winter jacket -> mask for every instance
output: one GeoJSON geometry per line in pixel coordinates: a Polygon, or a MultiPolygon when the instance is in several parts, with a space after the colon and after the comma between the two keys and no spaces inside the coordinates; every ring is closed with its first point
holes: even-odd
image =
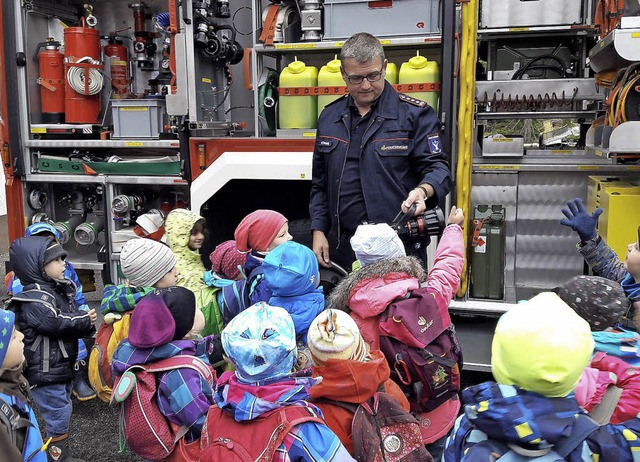
{"type": "Polygon", "coordinates": [[[204,335],[220,333],[223,327],[222,318],[216,297],[218,290],[207,285],[204,281],[205,268],[199,252],[190,249],[188,245],[191,230],[197,221],[203,218],[194,212],[186,209],[175,209],[167,217],[165,224],[168,245],[175,255],[177,260],[177,268],[180,274],[176,285],[189,289],[195,294],[197,307],[201,309],[205,317],[205,324],[204,335]]]}
{"type": "MultiPolygon", "coordinates": [[[[330,295],[326,306],[350,311],[353,318],[359,326],[362,336],[372,349],[379,349],[379,316],[393,300],[402,298],[410,291],[417,289],[425,278],[424,269],[414,257],[400,257],[395,259],[383,260],[363,267],[342,280],[330,295]]],[[[424,285],[429,288],[441,308],[446,309],[458,288],[465,252],[462,231],[459,225],[449,225],[445,229],[437,247],[434,264],[427,277],[424,285]]]]}
{"type": "Polygon", "coordinates": [[[12,369],[0,369],[0,398],[10,404],[15,409],[19,410],[23,417],[29,420],[33,425],[27,429],[25,450],[21,454],[19,449],[12,443],[10,433],[4,428],[0,419],[0,454],[2,454],[2,460],[8,462],[26,462],[31,454],[35,453],[34,457],[28,460],[31,462],[47,462],[47,457],[45,452],[39,451],[43,443],[36,418],[33,410],[29,384],[26,379],[22,374],[22,365],[12,369]]]}
{"type": "Polygon", "coordinates": [[[234,281],[224,286],[218,299],[220,309],[225,325],[235,316],[249,307],[259,302],[268,302],[272,296],[272,292],[264,280],[264,272],[262,266],[264,259],[264,255],[256,251],[251,251],[247,256],[244,268],[246,279],[234,281]]]}
{"type": "Polygon", "coordinates": [[[133,310],[140,299],[153,290],[153,287],[133,287],[125,285],[105,285],[103,292],[103,296],[100,309],[103,315],[109,313],[123,313],[133,310]]]}
{"type": "Polygon", "coordinates": [[[23,297],[29,295],[34,301],[20,301],[16,314],[16,327],[24,334],[25,354],[27,365],[25,375],[32,386],[68,382],[73,379],[73,368],[78,352],[78,338],[91,336],[95,330],[87,311],[79,311],[75,303],[76,287],[70,280],[55,280],[46,275],[44,268],[44,254],[50,239],[35,237],[17,239],[11,246],[10,253],[11,262],[15,272],[24,285],[23,297]]]}
{"type": "MultiPolygon", "coordinates": [[[[418,105],[407,101],[405,95],[400,95],[386,82],[385,87],[372,111],[369,124],[363,136],[359,167],[361,184],[368,221],[376,223],[391,223],[410,190],[423,183],[428,183],[435,189],[435,195],[427,201],[427,208],[432,208],[445,198],[451,188],[452,182],[447,156],[441,152],[440,140],[436,137],[440,134],[440,123],[434,110],[429,105],[418,105]]],[[[349,147],[350,133],[350,116],[352,97],[346,96],[326,106],[320,115],[313,157],[313,171],[310,204],[311,230],[320,230],[327,234],[332,226],[340,224],[337,215],[343,168],[349,147]]]]}
{"type": "MultiPolygon", "coordinates": [[[[80,310],[89,310],[86,299],[83,293],[83,288],[78,276],[72,264],[67,260],[64,277],[72,281],[77,288],[75,297],[77,305],[80,310]]],[[[53,234],[58,240],[60,237],[60,232],[52,225],[45,222],[39,222],[28,227],[25,234],[25,238],[32,235],[37,235],[42,232],[47,232],[53,234]]],[[[10,282],[7,287],[7,293],[10,295],[19,293],[23,290],[23,286],[19,279],[13,274],[10,282]]]]}
{"type": "MultiPolygon", "coordinates": [[[[576,415],[584,412],[573,397],[551,398],[513,386],[499,385],[494,382],[486,382],[463,390],[464,414],[457,420],[453,431],[447,441],[443,461],[448,462],[486,462],[497,459],[486,443],[481,443],[488,438],[534,450],[549,448],[558,442],[560,438],[569,434],[575,423],[576,415]]],[[[640,420],[635,418],[620,425],[609,424],[601,427],[591,434],[583,444],[570,453],[566,460],[573,462],[585,461],[614,462],[635,462],[640,446],[640,420]]]]}
{"type": "Polygon", "coordinates": [[[626,269],[623,262],[619,258],[615,252],[610,248],[602,238],[598,236],[597,238],[577,245],[578,250],[593,271],[595,275],[619,282],[628,298],[633,302],[640,301],[640,281],[636,282],[626,269]]]}
{"type": "MultiPolygon", "coordinates": [[[[159,377],[157,391],[158,406],[162,414],[166,416],[169,421],[178,425],[188,427],[187,443],[199,438],[209,408],[213,403],[213,390],[201,374],[191,368],[181,368],[158,374],[159,377]]],[[[177,340],[161,346],[148,349],[137,348],[131,345],[127,339],[121,342],[114,352],[112,366],[112,370],[115,377],[119,377],[130,367],[137,364],[147,364],[178,355],[190,355],[198,357],[209,365],[208,355],[213,352],[212,337],[206,337],[201,340],[177,340]]]]}
{"type": "Polygon", "coordinates": [[[338,405],[324,402],[322,398],[354,404],[360,404],[370,399],[380,386],[384,384],[384,391],[396,398],[405,410],[409,411],[409,402],[399,387],[389,378],[390,374],[389,366],[382,352],[378,350],[370,350],[371,360],[365,362],[333,359],[327,361],[325,365],[312,367],[313,377],[322,377],[322,382],[310,388],[310,395],[315,404],[321,409],[328,427],[336,434],[349,453],[353,453],[353,445],[351,427],[353,419],[353,413],[338,405]]]}
{"type": "Polygon", "coordinates": [[[591,362],[591,367],[586,368],[580,381],[576,388],[575,397],[580,406],[589,412],[602,400],[608,386],[614,385],[622,389],[621,395],[610,419],[611,423],[617,424],[622,423],[637,416],[640,409],[640,369],[632,366],[622,359],[599,352],[595,355],[591,362]]]}
{"type": "MultiPolygon", "coordinates": [[[[251,421],[268,412],[287,406],[308,406],[321,414],[316,407],[308,403],[310,388],[319,381],[311,377],[302,375],[282,377],[263,382],[259,385],[246,384],[237,381],[235,373],[226,372],[219,378],[214,398],[218,407],[238,422],[251,421]]],[[[327,426],[314,422],[303,422],[292,429],[277,450],[272,462],[322,462],[343,462],[354,461],[338,438],[327,426]]]]}

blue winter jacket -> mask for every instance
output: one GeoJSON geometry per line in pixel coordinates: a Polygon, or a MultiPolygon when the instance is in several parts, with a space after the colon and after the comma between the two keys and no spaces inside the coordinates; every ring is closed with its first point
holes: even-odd
{"type": "MultiPolygon", "coordinates": [[[[397,93],[389,83],[385,83],[385,88],[372,111],[370,123],[363,136],[359,168],[368,221],[378,223],[391,223],[399,211],[410,190],[423,183],[428,183],[435,189],[435,195],[427,201],[427,208],[432,208],[444,200],[452,185],[451,175],[447,155],[441,151],[439,138],[441,127],[434,109],[425,104],[419,105],[406,101],[406,97],[397,93]]],[[[326,106],[320,116],[313,156],[313,171],[310,204],[311,230],[320,230],[327,234],[332,226],[338,226],[338,204],[341,181],[350,138],[350,96],[345,96],[326,106]]]]}

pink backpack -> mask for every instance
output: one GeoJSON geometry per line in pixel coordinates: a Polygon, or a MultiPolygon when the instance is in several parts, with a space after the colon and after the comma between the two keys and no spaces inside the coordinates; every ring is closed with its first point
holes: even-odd
{"type": "Polygon", "coordinates": [[[129,367],[115,382],[111,404],[120,402],[120,428],[129,447],[138,455],[145,459],[154,461],[164,459],[172,453],[177,443],[187,432],[188,428],[171,424],[161,412],[157,402],[157,380],[156,373],[169,371],[174,369],[189,368],[199,372],[213,388],[215,380],[213,368],[195,356],[183,355],[178,355],[150,364],[140,364],[129,367]]]}

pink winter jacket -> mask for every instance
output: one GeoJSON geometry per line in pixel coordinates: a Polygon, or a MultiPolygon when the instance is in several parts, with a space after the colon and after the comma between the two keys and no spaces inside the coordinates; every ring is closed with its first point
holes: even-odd
{"type": "MultiPolygon", "coordinates": [[[[346,281],[347,295],[339,291],[334,298],[338,309],[341,302],[351,310],[351,315],[356,322],[365,341],[370,344],[372,349],[379,349],[379,316],[392,301],[405,297],[407,293],[418,288],[424,279],[423,268],[416,268],[417,261],[408,256],[372,263],[349,275],[350,281],[346,281]]],[[[461,226],[453,224],[446,226],[437,248],[434,263],[423,285],[427,287],[437,301],[439,308],[445,311],[457,291],[460,281],[460,276],[464,262],[465,250],[461,226]]]]}

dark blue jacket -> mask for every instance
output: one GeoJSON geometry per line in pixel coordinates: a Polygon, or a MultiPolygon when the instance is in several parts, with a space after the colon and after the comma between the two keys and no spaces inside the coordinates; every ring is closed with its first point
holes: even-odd
{"type": "MultiPolygon", "coordinates": [[[[403,100],[404,95],[398,94],[389,83],[385,83],[385,88],[372,112],[368,127],[363,137],[360,165],[360,178],[366,206],[368,222],[391,223],[399,211],[410,190],[423,183],[429,183],[435,190],[435,196],[427,202],[427,208],[431,208],[444,200],[452,185],[451,175],[447,156],[435,147],[432,153],[430,138],[440,134],[440,123],[434,110],[426,103],[419,105],[403,100]]],[[[344,166],[350,138],[350,96],[345,96],[326,106],[320,116],[313,158],[313,172],[310,204],[311,230],[320,230],[327,234],[332,226],[339,224],[337,215],[339,194],[344,166]]]]}
{"type": "Polygon", "coordinates": [[[87,311],[78,311],[75,299],[76,287],[70,280],[55,280],[46,275],[44,268],[44,258],[46,247],[53,242],[53,238],[34,236],[16,239],[10,246],[10,260],[15,273],[25,287],[23,291],[12,299],[26,298],[30,300],[11,302],[19,304],[16,308],[16,326],[24,335],[26,366],[25,375],[32,386],[37,385],[70,382],[73,378],[73,368],[78,350],[78,338],[89,336],[95,331],[87,311]]]}

